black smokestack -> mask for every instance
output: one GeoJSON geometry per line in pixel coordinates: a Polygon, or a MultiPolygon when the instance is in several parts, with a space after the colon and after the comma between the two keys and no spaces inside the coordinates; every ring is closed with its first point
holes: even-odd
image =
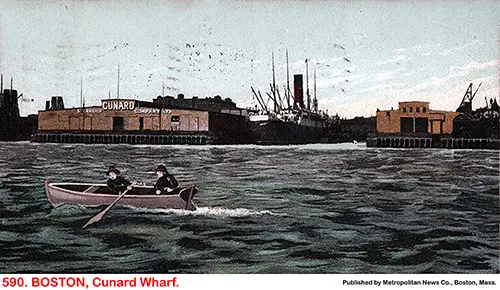
{"type": "Polygon", "coordinates": [[[53,96],[51,99],[51,110],[57,110],[57,97],[53,96]]]}
{"type": "Polygon", "coordinates": [[[59,109],[64,109],[64,105],[63,98],[61,96],[57,97],[58,110],[59,109]]]}
{"type": "Polygon", "coordinates": [[[50,109],[50,101],[47,100],[46,102],[45,111],[49,111],[50,109]]]}
{"type": "Polygon", "coordinates": [[[300,108],[304,108],[303,91],[303,75],[301,74],[296,74],[298,75],[294,75],[294,107],[296,107],[298,103],[299,105],[300,108]]]}

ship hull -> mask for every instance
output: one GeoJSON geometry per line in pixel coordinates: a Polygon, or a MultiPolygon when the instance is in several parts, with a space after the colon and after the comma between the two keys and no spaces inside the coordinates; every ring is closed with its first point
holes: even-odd
{"type": "Polygon", "coordinates": [[[254,139],[257,144],[268,145],[278,145],[301,144],[319,143],[325,141],[327,130],[326,128],[305,126],[292,122],[286,122],[279,120],[272,120],[265,122],[251,122],[251,129],[254,139]]]}

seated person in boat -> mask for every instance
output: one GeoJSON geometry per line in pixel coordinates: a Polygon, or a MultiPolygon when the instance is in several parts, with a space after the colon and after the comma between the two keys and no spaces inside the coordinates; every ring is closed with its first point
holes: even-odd
{"type": "Polygon", "coordinates": [[[156,173],[158,177],[158,179],[154,187],[156,195],[157,194],[164,194],[168,193],[172,194],[172,192],[176,188],[177,188],[179,184],[173,175],[169,174],[165,166],[161,164],[159,165],[158,165],[156,169],[156,173]]]}
{"type": "Polygon", "coordinates": [[[116,167],[112,166],[108,168],[107,175],[110,177],[107,181],[107,185],[110,191],[115,194],[119,194],[126,190],[130,190],[132,189],[132,185],[135,185],[135,181],[133,184],[124,178],[120,176],[119,177],[120,172],[116,167]]]}

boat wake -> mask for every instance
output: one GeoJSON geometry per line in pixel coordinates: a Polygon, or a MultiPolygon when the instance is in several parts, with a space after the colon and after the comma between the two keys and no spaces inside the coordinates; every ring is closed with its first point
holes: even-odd
{"type": "Polygon", "coordinates": [[[174,209],[144,209],[134,208],[138,211],[143,212],[155,213],[168,214],[172,214],[186,216],[190,215],[193,216],[203,216],[226,217],[244,217],[248,216],[269,215],[278,215],[268,210],[256,211],[244,208],[239,208],[231,209],[215,207],[199,207],[194,211],[174,209]]]}

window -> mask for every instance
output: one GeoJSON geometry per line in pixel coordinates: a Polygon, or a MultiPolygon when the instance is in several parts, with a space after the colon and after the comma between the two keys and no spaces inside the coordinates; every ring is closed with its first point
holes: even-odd
{"type": "Polygon", "coordinates": [[[139,119],[139,130],[143,130],[144,128],[144,119],[145,118],[141,117],[139,119]]]}
{"type": "Polygon", "coordinates": [[[180,116],[172,116],[171,118],[171,122],[179,122],[180,120],[180,116]]]}
{"type": "Polygon", "coordinates": [[[420,111],[420,107],[416,107],[416,112],[419,113],[420,111]]]}
{"type": "Polygon", "coordinates": [[[409,112],[412,113],[413,111],[413,107],[409,107],[409,112]]]}
{"type": "Polygon", "coordinates": [[[402,109],[403,114],[404,113],[406,113],[406,108],[404,106],[402,109]]]}
{"type": "Polygon", "coordinates": [[[422,113],[423,111],[425,114],[426,110],[426,107],[423,107],[422,109],[422,113]]]}
{"type": "Polygon", "coordinates": [[[390,117],[390,112],[386,112],[386,116],[389,117],[390,117]]]}

